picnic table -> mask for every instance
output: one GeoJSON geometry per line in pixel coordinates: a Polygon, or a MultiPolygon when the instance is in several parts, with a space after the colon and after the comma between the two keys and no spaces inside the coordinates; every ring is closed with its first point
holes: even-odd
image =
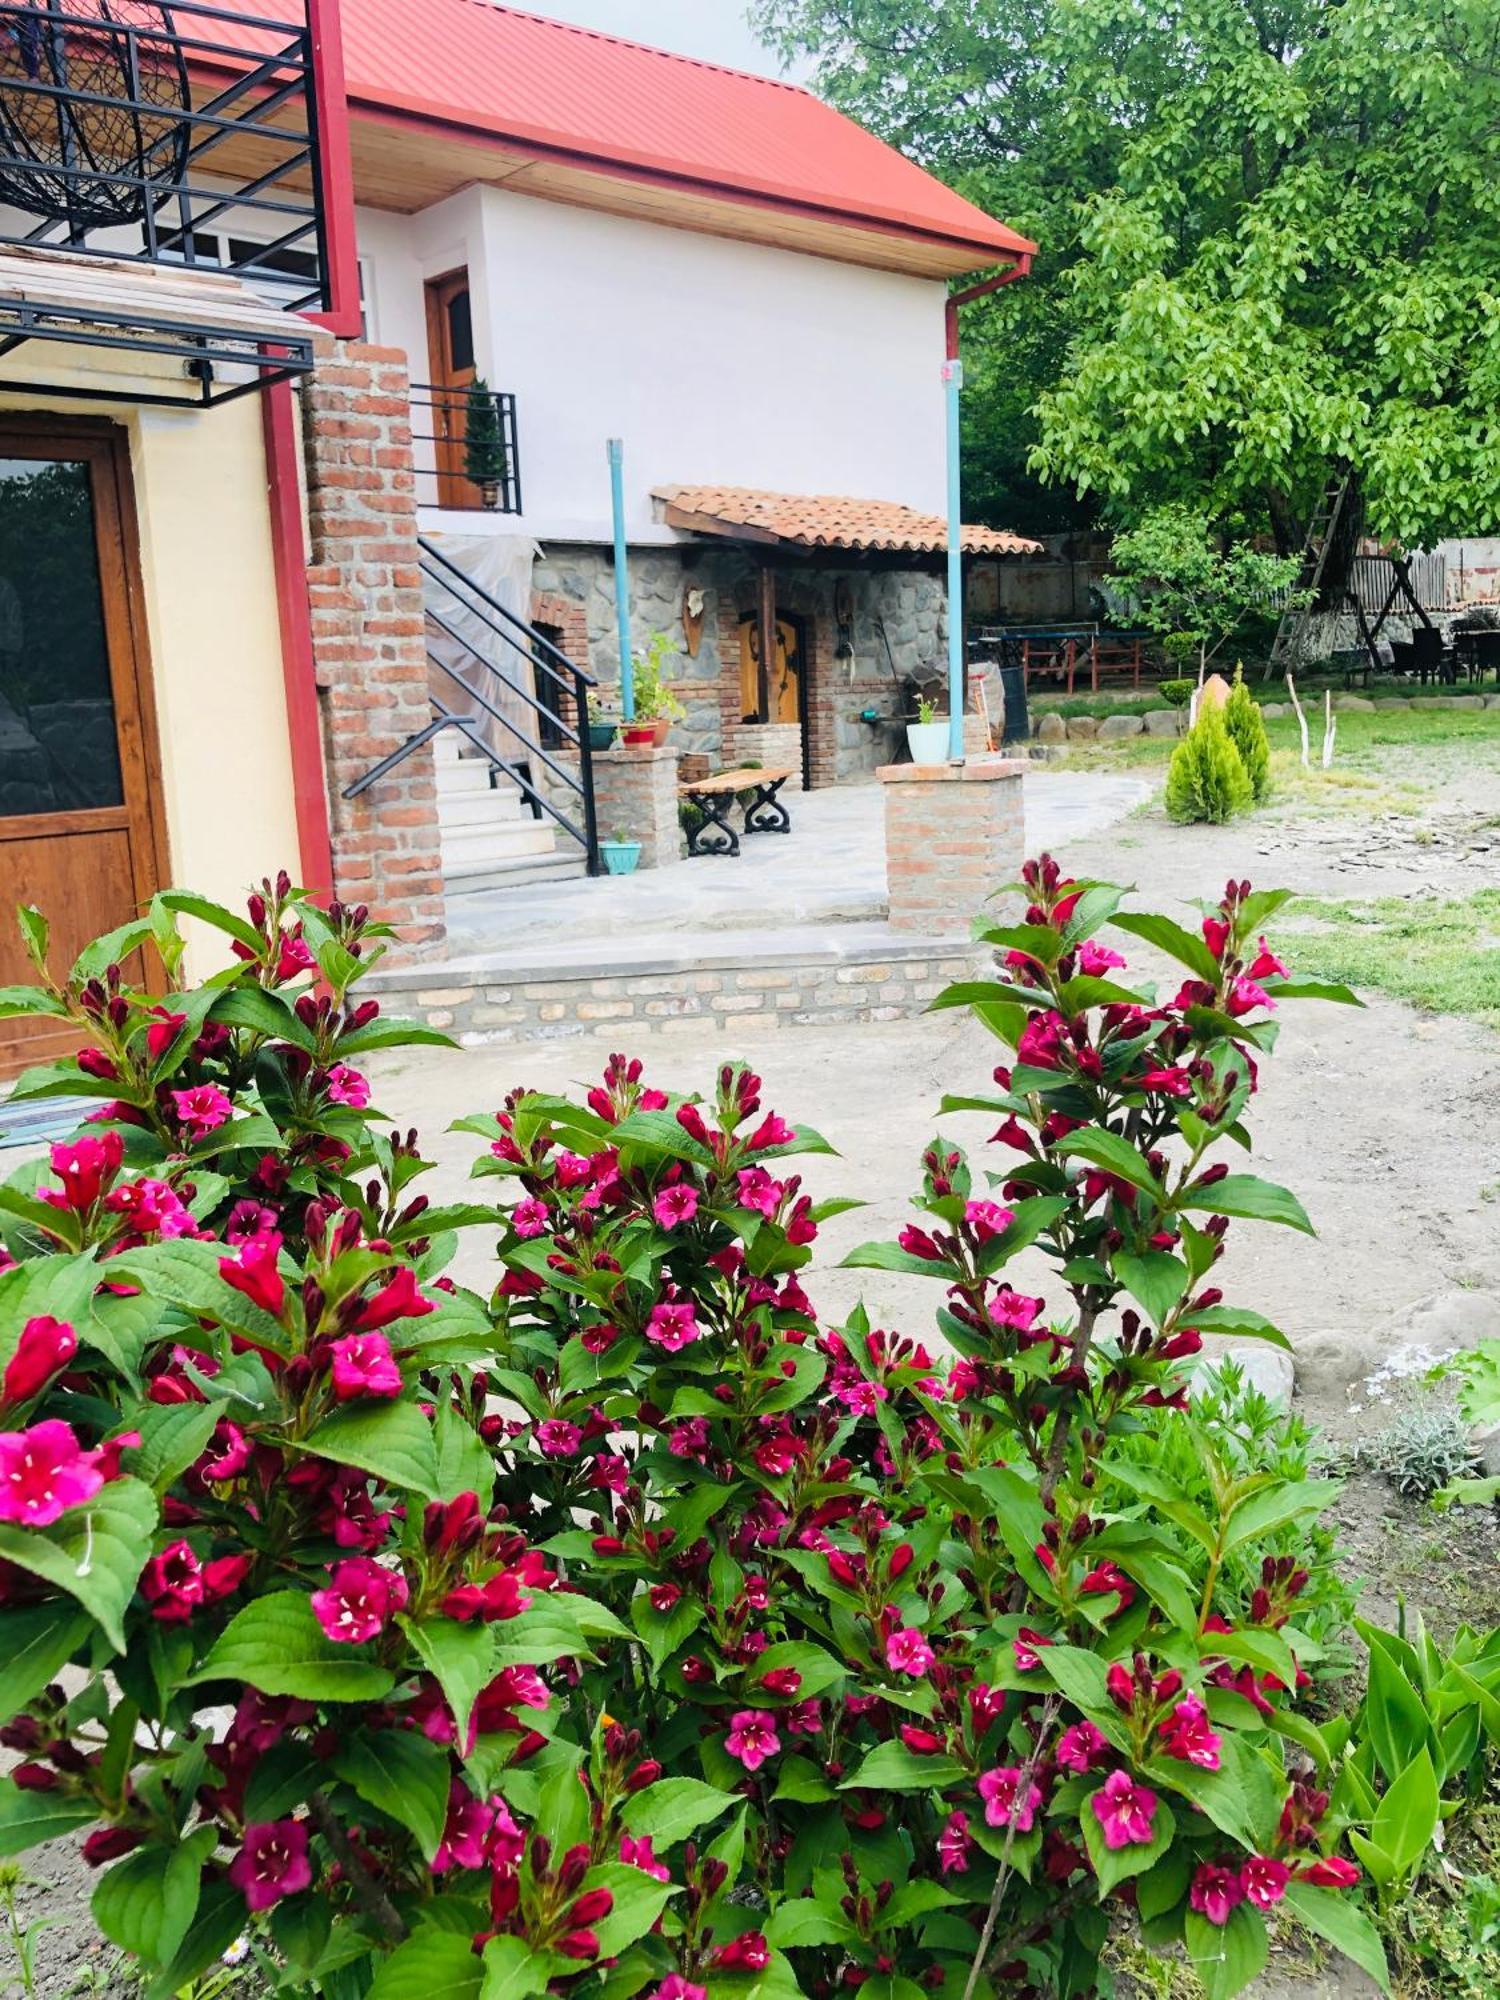
{"type": "Polygon", "coordinates": [[[751,793],[743,808],[743,829],[746,834],[762,832],[790,833],[790,814],[777,795],[793,773],[790,767],[778,769],[749,766],[678,784],[678,795],[696,806],[702,817],[688,828],[688,855],[740,855],[739,837],[728,819],[740,794],[751,793]]]}

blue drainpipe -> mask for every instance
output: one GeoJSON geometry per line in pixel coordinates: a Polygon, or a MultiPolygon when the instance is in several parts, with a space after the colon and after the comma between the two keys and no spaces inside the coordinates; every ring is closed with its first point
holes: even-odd
{"type": "Polygon", "coordinates": [[[633,722],[635,715],[635,706],[629,602],[629,583],[623,485],[623,440],[609,439],[607,446],[611,483],[617,628],[620,657],[620,680],[622,713],[625,723],[633,722]]]}
{"type": "Polygon", "coordinates": [[[960,764],[964,759],[964,724],[965,672],[964,649],[965,619],[961,533],[961,443],[960,400],[963,381],[963,361],[951,356],[944,364],[947,436],[947,592],[948,600],[949,760],[960,764]]]}

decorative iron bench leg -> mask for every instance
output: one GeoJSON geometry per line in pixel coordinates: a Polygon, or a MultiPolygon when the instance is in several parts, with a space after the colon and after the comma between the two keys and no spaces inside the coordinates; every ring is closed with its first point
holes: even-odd
{"type": "Polygon", "coordinates": [[[688,793],[689,800],[703,815],[702,820],[688,831],[688,856],[693,857],[705,855],[722,855],[737,857],[740,852],[739,839],[727,817],[734,804],[734,793],[715,792],[711,793],[688,793]]]}
{"type": "Polygon", "coordinates": [[[763,832],[789,833],[791,829],[790,815],[777,796],[785,780],[779,779],[769,784],[756,785],[753,799],[746,806],[744,812],[744,829],[747,834],[763,832]]]}

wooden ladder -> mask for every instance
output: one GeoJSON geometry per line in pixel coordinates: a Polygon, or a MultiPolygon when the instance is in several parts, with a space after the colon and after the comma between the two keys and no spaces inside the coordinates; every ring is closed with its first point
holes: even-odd
{"type": "Polygon", "coordinates": [[[1268,675],[1295,662],[1296,649],[1310,610],[1315,605],[1352,481],[1351,470],[1330,477],[1321,500],[1308,525],[1303,548],[1301,565],[1291,601],[1281,615],[1271,649],[1268,675]],[[1305,604],[1297,601],[1307,593],[1311,593],[1305,604]]]}

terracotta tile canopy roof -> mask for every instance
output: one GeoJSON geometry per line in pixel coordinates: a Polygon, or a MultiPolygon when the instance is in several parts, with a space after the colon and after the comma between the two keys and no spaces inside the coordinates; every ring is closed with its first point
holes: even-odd
{"type": "MultiPolygon", "coordinates": [[[[934,553],[947,551],[947,523],[941,516],[926,514],[898,502],[825,495],[799,495],[739,487],[683,485],[656,488],[653,497],[662,506],[665,523],[680,530],[768,544],[790,544],[803,547],[893,552],[934,553]]],[[[962,530],[962,548],[969,555],[1018,556],[1043,553],[1043,545],[1007,531],[966,524],[962,530]]]]}

